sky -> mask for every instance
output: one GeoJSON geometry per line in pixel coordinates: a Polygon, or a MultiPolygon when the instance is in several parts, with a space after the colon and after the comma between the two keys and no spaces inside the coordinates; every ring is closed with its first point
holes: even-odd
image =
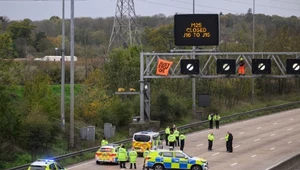
{"type": "MultiPolygon", "coordinates": [[[[256,14],[260,13],[268,15],[277,15],[285,17],[295,16],[300,17],[300,0],[195,0],[195,13],[203,14],[206,13],[218,13],[222,12],[224,14],[230,13],[235,14],[246,14],[249,8],[253,8],[253,2],[255,2],[255,12],[256,14]]],[[[0,16],[5,16],[12,20],[20,20],[28,18],[34,21],[48,19],[52,16],[62,16],[62,0],[0,0],[0,16]]],[[[171,16],[177,13],[186,14],[193,13],[193,0],[134,0],[135,10],[137,16],[152,16],[156,14],[164,14],[167,16],[171,16]]],[[[93,18],[104,17],[110,17],[115,15],[116,4],[118,0],[75,0],[75,17],[89,17],[93,18]]],[[[65,0],[65,17],[70,19],[70,0],[65,0]]]]}

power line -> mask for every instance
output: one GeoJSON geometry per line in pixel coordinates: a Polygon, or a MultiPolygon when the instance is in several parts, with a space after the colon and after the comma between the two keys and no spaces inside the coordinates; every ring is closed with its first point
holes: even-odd
{"type": "MultiPolygon", "coordinates": [[[[144,2],[157,5],[165,6],[175,8],[184,9],[192,11],[192,8],[181,7],[172,5],[166,4],[155,2],[148,0],[139,0],[137,1],[144,2]]],[[[211,11],[198,10],[196,11],[203,12],[208,12],[208,13],[211,11]]]]}
{"type": "MultiPolygon", "coordinates": [[[[300,10],[288,8],[277,7],[273,6],[261,5],[258,4],[255,6],[259,6],[268,8],[277,9],[281,9],[291,11],[291,10],[294,11],[300,11],[300,10]]],[[[250,5],[252,5],[252,3],[242,2],[243,1],[229,0],[223,0],[229,2],[238,3],[250,5]]]]}
{"type": "MultiPolygon", "coordinates": [[[[238,13],[241,11],[230,10],[232,9],[221,8],[215,7],[204,5],[202,5],[195,3],[196,6],[199,6],[209,8],[222,10],[234,12],[238,12],[238,13]]],[[[171,0],[170,1],[180,2],[181,3],[188,4],[192,4],[194,3],[189,3],[185,1],[177,0],[171,0]]]]}
{"type": "Polygon", "coordinates": [[[292,1],[279,0],[270,0],[276,2],[289,4],[300,5],[300,3],[290,2],[292,1]]]}

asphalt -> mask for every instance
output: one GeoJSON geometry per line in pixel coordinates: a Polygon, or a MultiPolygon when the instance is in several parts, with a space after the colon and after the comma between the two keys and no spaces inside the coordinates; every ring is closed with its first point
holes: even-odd
{"type": "MultiPolygon", "coordinates": [[[[279,163],[296,154],[300,153],[300,135],[299,131],[300,127],[300,109],[295,109],[253,119],[225,125],[224,126],[220,125],[220,129],[209,129],[196,132],[186,135],[186,144],[184,150],[187,154],[203,158],[208,161],[210,170],[223,170],[227,169],[234,170],[265,170],[279,163]],[[226,152],[225,141],[225,136],[228,130],[233,134],[233,152],[231,153],[226,152]],[[207,150],[208,141],[207,140],[207,136],[210,131],[214,133],[215,138],[212,151],[207,150]]],[[[120,169],[118,165],[97,165],[93,159],[89,161],[83,162],[67,167],[68,170],[118,170],[120,169]]],[[[137,163],[137,169],[142,169],[143,158],[138,158],[137,163]]],[[[127,163],[127,169],[129,169],[129,163],[127,163]]]]}

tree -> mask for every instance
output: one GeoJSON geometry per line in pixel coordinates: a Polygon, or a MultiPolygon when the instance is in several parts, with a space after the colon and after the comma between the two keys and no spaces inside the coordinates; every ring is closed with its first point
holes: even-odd
{"type": "Polygon", "coordinates": [[[144,34],[146,41],[147,44],[150,45],[152,51],[161,52],[167,52],[174,47],[174,39],[173,24],[168,24],[170,25],[164,25],[160,27],[156,28],[146,28],[144,34]]]}
{"type": "Polygon", "coordinates": [[[15,49],[18,53],[19,56],[17,57],[21,57],[23,58],[27,56],[27,46],[31,44],[31,33],[35,27],[31,24],[31,20],[27,19],[22,20],[24,21],[18,22],[13,22],[10,26],[9,24],[8,30],[11,34],[12,38],[14,42],[15,49]]]}
{"type": "Polygon", "coordinates": [[[15,56],[15,52],[13,48],[13,42],[12,38],[9,33],[3,33],[1,34],[0,35],[0,58],[6,59],[10,58],[14,58],[12,57],[15,56]]]}
{"type": "Polygon", "coordinates": [[[108,60],[104,65],[104,73],[105,79],[104,79],[107,85],[109,85],[109,89],[113,92],[115,92],[119,87],[123,87],[128,89],[131,88],[137,88],[139,84],[138,82],[139,80],[139,68],[140,70],[139,54],[141,50],[141,48],[137,46],[133,46],[126,49],[114,49],[111,53],[108,58],[108,60]]]}

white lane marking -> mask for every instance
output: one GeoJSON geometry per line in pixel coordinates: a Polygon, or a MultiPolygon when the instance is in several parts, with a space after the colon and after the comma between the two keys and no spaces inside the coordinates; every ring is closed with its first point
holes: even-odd
{"type": "Polygon", "coordinates": [[[238,134],[243,134],[245,132],[241,132],[238,134]]]}
{"type": "Polygon", "coordinates": [[[257,129],[261,129],[261,127],[257,127],[257,129]]]}
{"type": "Polygon", "coordinates": [[[289,144],[293,142],[291,141],[290,141],[286,143],[288,143],[289,144]]]}
{"type": "Polygon", "coordinates": [[[290,118],[291,121],[295,119],[294,118],[290,118]]]}
{"type": "Polygon", "coordinates": [[[273,125],[276,125],[277,123],[278,122],[274,122],[273,125]]]}
{"type": "Polygon", "coordinates": [[[257,156],[258,155],[253,155],[251,156],[252,158],[257,156]]]}
{"type": "Polygon", "coordinates": [[[260,140],[261,139],[255,139],[254,142],[256,142],[260,140]]]}
{"type": "Polygon", "coordinates": [[[72,169],[82,166],[89,164],[95,161],[93,160],[94,161],[90,161],[83,164],[79,164],[79,165],[67,168],[68,169],[72,169]]]}
{"type": "Polygon", "coordinates": [[[233,148],[237,148],[241,146],[239,145],[238,145],[233,148]]]}
{"type": "Polygon", "coordinates": [[[287,131],[289,131],[293,129],[294,128],[291,128],[287,129],[287,131]]]}
{"type": "Polygon", "coordinates": [[[272,134],[269,136],[274,136],[276,134],[272,134]]]}
{"type": "Polygon", "coordinates": [[[211,156],[215,156],[219,154],[219,152],[215,153],[211,156]]]}
{"type": "Polygon", "coordinates": [[[232,164],[230,165],[233,166],[234,166],[238,163],[234,163],[232,164]]]}
{"type": "Polygon", "coordinates": [[[272,147],[274,148],[270,148],[270,150],[274,150],[276,148],[272,147]]]}
{"type": "Polygon", "coordinates": [[[202,144],[198,144],[197,147],[204,145],[202,144]]]}
{"type": "Polygon", "coordinates": [[[219,139],[221,140],[226,139],[224,138],[226,137],[222,137],[222,138],[219,139]]]}

